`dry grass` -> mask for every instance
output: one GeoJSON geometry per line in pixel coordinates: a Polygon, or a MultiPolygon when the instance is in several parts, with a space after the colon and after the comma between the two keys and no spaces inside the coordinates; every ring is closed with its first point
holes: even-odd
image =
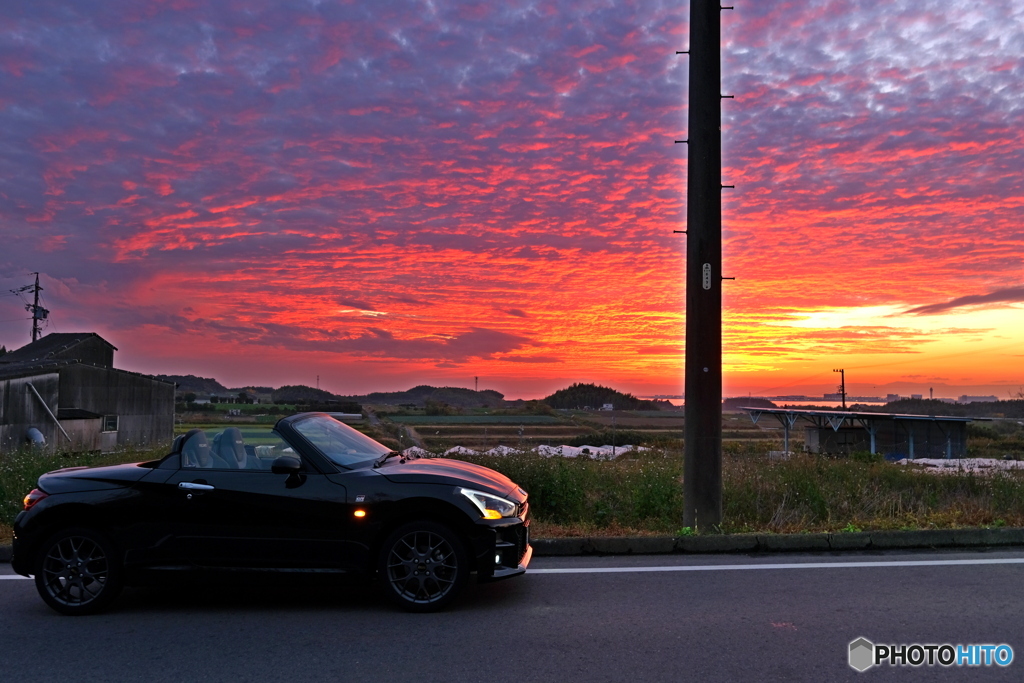
{"type": "Polygon", "coordinates": [[[787,461],[773,462],[751,457],[729,457],[725,461],[724,530],[729,532],[752,531],[793,532],[834,531],[846,529],[910,529],[1024,525],[1024,473],[1008,473],[979,475],[961,471],[941,477],[922,471],[876,460],[865,454],[862,458],[832,459],[803,454],[787,461]]]}

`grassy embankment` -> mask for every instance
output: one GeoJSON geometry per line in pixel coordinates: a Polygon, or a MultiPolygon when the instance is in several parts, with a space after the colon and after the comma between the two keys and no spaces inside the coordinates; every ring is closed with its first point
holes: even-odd
{"type": "MultiPolygon", "coordinates": [[[[791,532],[1003,526],[1024,526],[1024,473],[978,475],[962,472],[938,475],[881,461],[865,454],[843,460],[803,454],[784,461],[769,460],[765,443],[726,444],[724,460],[724,532],[791,532]]],[[[606,462],[578,459],[545,458],[529,453],[506,456],[476,456],[466,458],[504,472],[531,493],[535,537],[582,535],[667,534],[681,533],[682,503],[682,459],[678,450],[654,450],[606,462]]],[[[21,507],[21,500],[42,473],[59,467],[109,464],[147,459],[148,453],[126,452],[101,455],[47,456],[25,453],[0,455],[0,543],[9,541],[12,520],[21,507]]]]}

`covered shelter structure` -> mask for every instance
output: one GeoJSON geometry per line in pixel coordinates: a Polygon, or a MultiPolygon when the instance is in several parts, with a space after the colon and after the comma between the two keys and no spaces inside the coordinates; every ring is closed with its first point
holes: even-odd
{"type": "Polygon", "coordinates": [[[48,450],[69,451],[107,451],[130,447],[152,447],[170,443],[173,436],[174,384],[145,375],[113,368],[114,346],[94,333],[55,333],[0,357],[0,451],[15,450],[29,443],[48,450]]]}
{"type": "Polygon", "coordinates": [[[884,413],[864,411],[743,407],[756,425],[764,415],[776,420],[782,425],[785,451],[789,452],[791,434],[798,424],[804,429],[805,450],[814,453],[848,454],[854,451],[867,451],[873,454],[880,453],[891,459],[938,458],[966,458],[966,425],[973,420],[982,418],[884,413]]]}

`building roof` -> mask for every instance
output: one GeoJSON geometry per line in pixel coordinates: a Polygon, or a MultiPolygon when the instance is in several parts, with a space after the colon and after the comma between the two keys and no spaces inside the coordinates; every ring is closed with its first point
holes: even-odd
{"type": "Polygon", "coordinates": [[[103,415],[80,408],[58,408],[57,415],[58,420],[91,419],[103,418],[103,415]]]}
{"type": "Polygon", "coordinates": [[[12,379],[57,373],[60,368],[76,363],[72,360],[46,360],[42,361],[28,361],[13,363],[0,363],[0,380],[12,379]]]}
{"type": "Polygon", "coordinates": [[[26,377],[30,377],[47,374],[59,373],[60,369],[71,366],[83,366],[99,368],[106,371],[146,378],[156,382],[174,385],[174,383],[149,375],[111,367],[80,362],[76,360],[60,360],[27,361],[16,363],[0,363],[0,380],[16,379],[26,377]]]}
{"type": "Polygon", "coordinates": [[[87,340],[94,338],[109,346],[114,350],[118,349],[94,332],[86,332],[84,333],[51,333],[36,341],[0,356],[0,365],[33,361],[39,361],[54,358],[57,354],[71,349],[87,340]]]}
{"type": "Polygon", "coordinates": [[[822,421],[837,424],[846,419],[866,421],[890,420],[903,421],[962,422],[969,422],[979,420],[986,421],[990,418],[955,416],[922,415],[889,413],[866,411],[850,411],[838,409],[832,410],[748,407],[739,408],[748,412],[755,421],[762,414],[770,414],[776,416],[786,416],[794,421],[799,418],[805,418],[817,424],[822,421]]]}

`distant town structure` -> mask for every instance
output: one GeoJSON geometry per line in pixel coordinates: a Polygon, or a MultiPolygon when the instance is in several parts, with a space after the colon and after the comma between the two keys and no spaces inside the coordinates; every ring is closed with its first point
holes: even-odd
{"type": "Polygon", "coordinates": [[[981,396],[961,395],[957,400],[958,403],[964,404],[978,402],[998,402],[999,398],[995,395],[981,396]]]}
{"type": "Polygon", "coordinates": [[[28,445],[59,451],[111,451],[118,448],[155,446],[170,443],[173,437],[174,403],[174,384],[144,375],[113,368],[115,347],[96,333],[53,333],[0,357],[0,451],[9,451],[28,445]]]}

